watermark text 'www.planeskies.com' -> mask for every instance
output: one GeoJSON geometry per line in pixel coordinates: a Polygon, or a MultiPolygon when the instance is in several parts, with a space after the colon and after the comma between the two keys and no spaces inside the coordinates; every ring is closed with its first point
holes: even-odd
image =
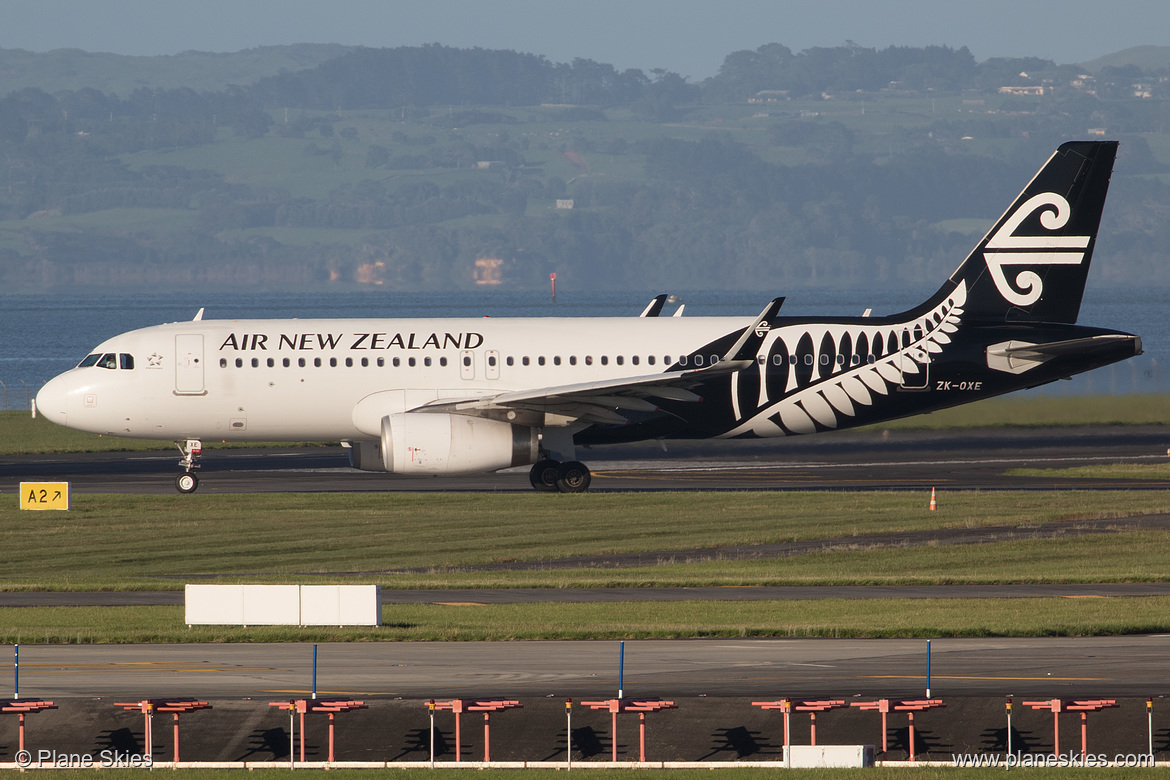
{"type": "Polygon", "coordinates": [[[1077,752],[1055,754],[1034,753],[994,754],[975,753],[969,754],[952,754],[952,761],[955,767],[1001,767],[1005,769],[1039,767],[1154,767],[1154,755],[1137,753],[1117,754],[1111,757],[1106,754],[1089,754],[1077,752]]]}

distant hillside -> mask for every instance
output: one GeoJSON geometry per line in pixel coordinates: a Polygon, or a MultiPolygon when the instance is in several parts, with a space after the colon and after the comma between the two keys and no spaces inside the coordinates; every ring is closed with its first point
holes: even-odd
{"type": "Polygon", "coordinates": [[[189,51],[174,55],[147,57],[88,52],[76,49],[62,49],[41,53],[17,49],[0,49],[0,93],[5,94],[28,87],[34,87],[50,93],[88,88],[124,96],[141,87],[156,89],[192,88],[197,91],[219,91],[231,84],[249,85],[261,78],[276,75],[282,72],[309,69],[345,54],[353,48],[337,44],[295,44],[254,48],[232,53],[218,53],[189,51]]]}
{"type": "Polygon", "coordinates": [[[1162,69],[1170,68],[1170,46],[1161,46],[1148,45],[1134,47],[1110,54],[1081,64],[1082,67],[1092,73],[1096,73],[1105,67],[1124,67],[1132,65],[1137,67],[1144,71],[1156,71],[1162,69]]]}

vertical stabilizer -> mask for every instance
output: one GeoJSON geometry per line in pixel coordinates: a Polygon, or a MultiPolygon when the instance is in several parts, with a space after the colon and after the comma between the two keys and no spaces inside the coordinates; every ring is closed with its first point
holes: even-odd
{"type": "Polygon", "coordinates": [[[1084,141],[1063,143],[1005,213],[951,277],[940,293],[944,297],[961,284],[966,286],[966,318],[971,320],[992,321],[1076,323],[1118,144],[1110,141],[1084,141]]]}

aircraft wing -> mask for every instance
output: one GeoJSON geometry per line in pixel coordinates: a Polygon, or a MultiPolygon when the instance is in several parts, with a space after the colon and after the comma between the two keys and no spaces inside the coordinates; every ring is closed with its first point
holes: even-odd
{"type": "Polygon", "coordinates": [[[437,401],[411,411],[418,412],[445,412],[478,416],[495,416],[502,411],[522,411],[556,415],[593,422],[624,424],[629,421],[619,411],[658,411],[657,399],[690,402],[702,401],[702,397],[691,390],[708,378],[736,370],[722,362],[702,369],[657,374],[500,393],[496,395],[453,401],[437,401]]]}
{"type": "Polygon", "coordinates": [[[623,424],[629,421],[620,411],[659,412],[656,400],[663,399],[682,402],[698,402],[703,398],[692,389],[712,378],[729,374],[754,364],[756,355],[784,299],[776,298],[746,329],[719,362],[701,368],[505,392],[465,399],[436,401],[417,408],[412,412],[441,412],[494,417],[502,412],[521,411],[555,415],[592,422],[623,424]]]}

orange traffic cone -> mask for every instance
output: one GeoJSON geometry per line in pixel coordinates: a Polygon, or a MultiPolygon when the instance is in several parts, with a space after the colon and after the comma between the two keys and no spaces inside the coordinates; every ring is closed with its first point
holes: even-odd
{"type": "Polygon", "coordinates": [[[931,495],[930,499],[929,508],[930,511],[936,511],[937,509],[936,492],[934,487],[932,487],[931,495]]]}

